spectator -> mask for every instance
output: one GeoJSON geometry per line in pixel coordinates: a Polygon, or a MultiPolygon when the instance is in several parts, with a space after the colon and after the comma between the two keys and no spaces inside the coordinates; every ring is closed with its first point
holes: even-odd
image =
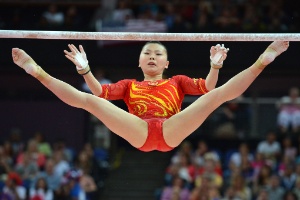
{"type": "Polygon", "coordinates": [[[168,29],[169,32],[172,33],[182,33],[189,32],[190,27],[189,26],[185,21],[181,15],[177,14],[174,17],[174,19],[173,26],[168,29]]]}
{"type": "Polygon", "coordinates": [[[87,154],[88,158],[89,161],[91,165],[90,166],[89,171],[83,173],[88,173],[89,175],[93,177],[96,182],[97,185],[99,186],[103,185],[103,182],[107,175],[108,175],[110,167],[109,158],[109,154],[108,150],[103,149],[99,148],[95,148],[93,149],[92,145],[90,143],[86,143],[82,151],[83,151],[87,154]]]}
{"type": "Polygon", "coordinates": [[[259,172],[257,176],[258,177],[254,177],[252,189],[254,195],[257,195],[260,190],[265,189],[265,188],[268,184],[272,175],[272,170],[270,166],[266,165],[264,165],[259,172]]]}
{"type": "Polygon", "coordinates": [[[216,17],[214,21],[215,26],[220,30],[224,31],[222,32],[239,31],[240,27],[240,19],[237,14],[237,8],[238,7],[234,6],[230,8],[228,7],[223,7],[221,12],[220,16],[216,17]]]}
{"type": "Polygon", "coordinates": [[[266,138],[267,139],[260,142],[257,147],[257,152],[264,154],[266,161],[273,167],[276,162],[281,154],[281,148],[280,144],[277,140],[277,137],[275,132],[273,131],[269,131],[267,134],[266,138]]]}
{"type": "Polygon", "coordinates": [[[286,156],[290,158],[290,160],[294,161],[296,159],[297,153],[297,148],[293,146],[292,139],[289,137],[285,137],[282,142],[282,150],[283,156],[286,156]]]}
{"type": "Polygon", "coordinates": [[[250,188],[246,185],[245,180],[242,175],[237,175],[233,177],[231,184],[231,186],[234,192],[234,196],[242,200],[251,200],[252,198],[252,192],[250,188]]]}
{"type": "Polygon", "coordinates": [[[227,188],[226,189],[224,193],[224,198],[221,200],[241,200],[240,198],[236,197],[235,198],[235,193],[233,188],[230,186],[227,188]]]}
{"type": "Polygon", "coordinates": [[[296,182],[295,188],[293,189],[293,193],[295,193],[297,197],[297,199],[300,199],[300,178],[298,175],[296,182]]]}
{"type": "Polygon", "coordinates": [[[159,199],[163,200],[176,199],[185,200],[189,200],[189,197],[190,193],[188,189],[183,186],[185,186],[184,182],[185,180],[179,177],[173,177],[172,185],[170,186],[165,187],[162,192],[161,198],[159,199]]]}
{"type": "Polygon", "coordinates": [[[21,134],[21,130],[17,128],[13,128],[11,131],[9,139],[9,141],[11,144],[13,152],[13,158],[14,158],[20,153],[24,150],[25,146],[24,142],[22,140],[21,134]]]}
{"type": "Polygon", "coordinates": [[[168,186],[172,185],[173,177],[179,176],[179,168],[180,168],[179,164],[171,164],[167,169],[164,177],[165,185],[168,186]]]}
{"type": "Polygon", "coordinates": [[[97,184],[95,184],[95,180],[100,180],[100,175],[101,177],[100,170],[100,169],[97,162],[93,157],[93,155],[90,156],[86,151],[81,151],[78,156],[78,161],[77,159],[76,167],[83,173],[83,177],[86,181],[84,182],[92,183],[93,181],[93,184],[89,185],[89,187],[94,188],[90,190],[96,191],[97,188],[94,189],[95,188],[92,186],[97,184]]]}
{"type": "Polygon", "coordinates": [[[272,175],[269,182],[266,187],[266,192],[267,190],[269,199],[274,200],[282,200],[283,196],[285,192],[284,188],[280,185],[281,181],[279,176],[277,175],[272,175]]]}
{"type": "Polygon", "coordinates": [[[292,87],[289,91],[289,96],[284,96],[278,101],[277,106],[279,111],[278,114],[278,125],[282,133],[287,133],[289,129],[290,125],[291,127],[291,131],[294,133],[298,132],[300,127],[300,104],[299,89],[296,87],[292,87]]]}
{"type": "Polygon", "coordinates": [[[79,181],[82,175],[82,172],[79,170],[73,169],[71,169],[65,173],[63,180],[62,187],[60,187],[57,194],[58,194],[58,198],[67,199],[68,197],[71,199],[82,200],[86,200],[86,195],[85,193],[81,187],[79,181]]]}
{"type": "Polygon", "coordinates": [[[292,190],[295,186],[297,177],[295,172],[294,171],[294,166],[295,165],[291,164],[287,166],[286,165],[286,169],[282,177],[281,178],[281,185],[287,190],[292,190]]]}
{"type": "Polygon", "coordinates": [[[7,177],[5,181],[5,185],[3,189],[2,190],[2,198],[14,200],[25,200],[26,198],[26,189],[23,185],[22,187],[22,180],[20,176],[16,173],[14,172],[10,172],[7,177]]]}
{"type": "Polygon", "coordinates": [[[122,24],[126,23],[127,20],[133,18],[133,12],[131,8],[129,6],[127,1],[125,0],[119,0],[117,4],[117,5],[116,9],[113,10],[112,15],[112,21],[117,22],[122,24]]]}
{"type": "Polygon", "coordinates": [[[39,172],[39,168],[36,162],[36,160],[33,160],[29,153],[24,153],[22,157],[22,162],[18,162],[16,166],[15,165],[15,170],[21,177],[24,181],[25,182],[24,185],[29,186],[34,178],[37,174],[39,172]]]}
{"type": "Polygon", "coordinates": [[[47,184],[47,188],[48,188],[53,191],[56,191],[60,186],[61,181],[62,177],[58,174],[55,173],[54,168],[54,163],[53,159],[48,159],[46,162],[45,166],[45,170],[44,171],[40,171],[35,178],[36,179],[33,179],[31,187],[34,187],[36,184],[37,180],[41,178],[45,179],[47,184]]]}
{"type": "Polygon", "coordinates": [[[214,184],[210,176],[202,176],[200,177],[201,181],[201,185],[199,186],[195,186],[191,193],[190,198],[190,199],[195,200],[201,199],[205,199],[209,200],[209,191],[211,188],[215,188],[214,184]]]}
{"type": "Polygon", "coordinates": [[[40,132],[36,132],[34,138],[34,139],[36,142],[38,147],[38,151],[47,157],[50,157],[52,154],[52,149],[50,145],[47,141],[45,141],[44,135],[40,132]]]}
{"type": "Polygon", "coordinates": [[[5,162],[11,166],[13,165],[15,157],[14,156],[13,149],[12,145],[10,141],[6,140],[6,142],[5,140],[2,146],[2,156],[5,160],[5,162]]]}
{"type": "Polygon", "coordinates": [[[268,6],[267,13],[265,16],[265,22],[267,25],[268,31],[284,32],[287,30],[288,30],[289,25],[286,20],[287,17],[284,9],[283,8],[283,1],[279,0],[274,4],[269,4],[268,6]]]}
{"type": "Polygon", "coordinates": [[[263,12],[261,7],[256,6],[251,3],[246,3],[244,6],[244,13],[242,17],[241,24],[243,30],[247,32],[260,32],[265,30],[266,28],[264,24],[261,19],[263,12]]]}
{"type": "Polygon", "coordinates": [[[179,164],[179,169],[178,173],[180,178],[184,179],[189,186],[191,185],[193,180],[189,172],[189,170],[191,166],[191,162],[190,158],[187,154],[183,154],[183,153],[179,155],[179,159],[178,166],[179,164]]]}
{"type": "Polygon", "coordinates": [[[296,162],[296,167],[295,171],[297,178],[300,177],[300,163],[296,162]]]}
{"type": "Polygon", "coordinates": [[[199,168],[201,169],[196,173],[198,174],[195,179],[195,185],[196,187],[200,187],[202,183],[202,178],[200,177],[204,176],[209,178],[211,182],[212,186],[214,186],[218,188],[221,188],[223,185],[223,178],[218,172],[217,166],[215,160],[211,159],[206,159],[205,162],[205,164],[203,168],[199,168]]]}
{"type": "Polygon", "coordinates": [[[270,194],[266,191],[268,190],[262,189],[261,189],[258,194],[256,200],[271,200],[268,195],[270,194]]]}
{"type": "Polygon", "coordinates": [[[54,165],[54,173],[60,177],[61,177],[70,169],[70,165],[68,161],[65,159],[64,154],[61,150],[57,150],[59,151],[55,151],[53,155],[54,165]]]}
{"type": "Polygon", "coordinates": [[[22,164],[24,161],[26,155],[26,159],[28,159],[31,161],[32,161],[40,168],[44,167],[46,159],[45,155],[39,152],[38,147],[38,143],[34,140],[33,139],[28,141],[26,151],[19,154],[16,161],[17,164],[22,164]]]}
{"type": "Polygon", "coordinates": [[[74,157],[74,153],[72,149],[68,147],[67,146],[64,140],[63,139],[59,139],[55,141],[53,145],[53,151],[61,151],[63,155],[63,158],[67,160],[67,161],[71,163],[72,162],[73,162],[74,157]]]}
{"type": "Polygon", "coordinates": [[[82,15],[81,16],[78,12],[78,8],[74,5],[72,5],[68,7],[65,14],[64,27],[64,29],[72,31],[80,31],[84,30],[82,15]]]}
{"type": "Polygon", "coordinates": [[[165,11],[165,15],[164,17],[168,32],[171,30],[175,22],[176,14],[177,16],[175,5],[173,3],[167,2],[166,2],[164,6],[165,11]]]}
{"type": "Polygon", "coordinates": [[[251,162],[255,159],[254,158],[252,153],[250,153],[248,145],[245,143],[241,143],[239,147],[239,151],[232,154],[230,158],[229,168],[232,170],[234,170],[236,168],[240,168],[242,163],[243,158],[247,159],[250,163],[251,162]]]}
{"type": "Polygon", "coordinates": [[[59,11],[57,5],[55,4],[50,4],[48,8],[43,14],[42,16],[46,21],[50,29],[51,28],[57,28],[63,25],[64,21],[64,13],[59,11]]]}
{"type": "Polygon", "coordinates": [[[193,155],[193,159],[192,159],[194,163],[200,166],[203,166],[205,161],[205,156],[207,156],[211,157],[217,162],[221,161],[220,160],[219,156],[216,152],[209,149],[208,145],[205,140],[200,140],[197,145],[197,147],[193,155]]]}
{"type": "Polygon", "coordinates": [[[193,163],[197,165],[202,166],[204,165],[204,157],[207,152],[209,152],[209,149],[207,143],[203,140],[199,140],[201,141],[198,141],[196,150],[195,151],[193,157],[193,163]]]}
{"type": "Polygon", "coordinates": [[[254,178],[258,176],[259,173],[263,167],[264,166],[268,163],[266,162],[264,154],[256,152],[258,153],[255,154],[255,158],[254,160],[251,164],[253,168],[254,172],[254,178]]]}
{"type": "Polygon", "coordinates": [[[47,182],[46,179],[43,178],[39,178],[35,184],[35,186],[31,188],[30,188],[29,192],[29,196],[30,200],[52,200],[54,199],[54,195],[52,190],[48,188],[47,182]]]}
{"type": "Polygon", "coordinates": [[[143,0],[143,1],[140,5],[138,9],[138,18],[145,19],[155,19],[159,12],[159,9],[157,4],[152,0],[143,0]]]}
{"type": "Polygon", "coordinates": [[[245,178],[246,185],[247,184],[252,184],[254,175],[254,170],[253,170],[251,162],[249,161],[247,157],[243,157],[242,160],[240,170],[241,175],[245,178]]]}
{"type": "Polygon", "coordinates": [[[97,198],[97,186],[93,177],[88,174],[87,175],[84,171],[82,175],[80,178],[79,182],[80,186],[86,195],[87,199],[92,200],[96,198],[97,198]]]}
{"type": "Polygon", "coordinates": [[[208,195],[209,199],[216,200],[221,200],[221,194],[219,188],[215,187],[211,187],[208,192],[208,195]]]}
{"type": "Polygon", "coordinates": [[[11,157],[7,156],[4,152],[4,150],[2,146],[0,146],[0,175],[5,174],[6,174],[11,171],[11,169],[13,166],[13,161],[11,157]]]}
{"type": "Polygon", "coordinates": [[[284,174],[287,167],[287,166],[292,164],[293,162],[293,160],[288,156],[282,156],[282,160],[279,164],[278,162],[278,166],[277,170],[279,175],[282,176],[284,174]]]}

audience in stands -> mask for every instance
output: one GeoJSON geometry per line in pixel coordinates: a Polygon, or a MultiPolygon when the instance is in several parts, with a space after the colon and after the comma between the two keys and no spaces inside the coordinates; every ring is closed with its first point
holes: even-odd
{"type": "Polygon", "coordinates": [[[165,175],[165,184],[160,195],[157,199],[166,199],[164,191],[167,191],[170,196],[174,178],[179,177],[185,181],[184,189],[189,191],[189,200],[206,199],[227,200],[231,199],[236,200],[270,200],[299,199],[300,189],[300,170],[299,153],[294,142],[288,137],[284,137],[280,139],[276,139],[277,135],[274,131],[268,131],[265,140],[258,141],[256,147],[250,148],[247,143],[241,142],[238,149],[229,149],[225,152],[218,152],[217,154],[213,151],[209,151],[210,147],[207,143],[202,140],[196,143],[196,148],[188,141],[183,142],[181,146],[171,159],[165,175]],[[185,164],[184,173],[179,174],[182,169],[182,163],[180,163],[181,158],[186,161],[188,157],[193,158],[191,164],[185,164]],[[187,177],[186,169],[188,169],[188,175],[187,177]]]}
{"type": "MultiPolygon", "coordinates": [[[[242,1],[238,0],[228,1],[188,0],[182,1],[163,1],[145,0],[141,1],[121,0],[100,0],[99,6],[79,7],[68,4],[69,0],[64,4],[56,4],[56,1],[49,5],[42,7],[42,9],[34,18],[22,16],[27,14],[23,11],[29,7],[10,8],[14,14],[9,18],[0,18],[0,29],[7,29],[21,30],[26,29],[36,29],[36,27],[43,30],[86,30],[93,31],[102,29],[113,30],[107,28],[127,26],[126,20],[131,19],[131,23],[137,24],[141,27],[142,22],[148,21],[155,22],[163,22],[165,30],[161,23],[154,23],[161,28],[158,28],[154,25],[150,27],[144,26],[149,32],[155,31],[166,32],[269,32],[299,32],[299,10],[295,7],[291,1],[276,0],[276,4],[273,0],[255,1],[242,1]]],[[[131,27],[123,29],[129,31],[134,31],[136,27],[128,24],[131,27]]]]}
{"type": "Polygon", "coordinates": [[[101,161],[108,162],[108,151],[105,157],[101,157],[95,153],[96,148],[92,147],[91,143],[86,143],[76,155],[76,159],[66,159],[68,154],[67,148],[65,144],[62,140],[57,141],[52,144],[43,139],[41,133],[37,132],[33,138],[29,138],[26,148],[17,148],[18,155],[14,156],[11,144],[7,139],[0,147],[0,199],[19,200],[25,199],[36,200],[64,200],[68,199],[89,200],[93,200],[99,198],[99,191],[108,172],[109,165],[100,165],[101,161]]]}

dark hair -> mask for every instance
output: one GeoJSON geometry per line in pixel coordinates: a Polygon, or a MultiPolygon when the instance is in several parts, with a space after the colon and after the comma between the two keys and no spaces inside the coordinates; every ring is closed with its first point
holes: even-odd
{"type": "Polygon", "coordinates": [[[44,181],[45,185],[45,188],[44,188],[46,192],[48,189],[48,185],[47,180],[43,177],[39,177],[41,178],[38,178],[35,184],[35,189],[38,190],[38,186],[40,180],[41,182],[41,180],[44,181]]]}
{"type": "Polygon", "coordinates": [[[161,45],[165,50],[168,57],[168,52],[166,46],[159,41],[149,41],[145,43],[143,47],[143,49],[146,45],[151,44],[156,44],[161,45]]]}

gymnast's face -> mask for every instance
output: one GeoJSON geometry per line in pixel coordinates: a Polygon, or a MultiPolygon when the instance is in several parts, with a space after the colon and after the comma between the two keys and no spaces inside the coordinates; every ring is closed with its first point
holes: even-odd
{"type": "Polygon", "coordinates": [[[143,48],[140,55],[139,62],[139,66],[142,70],[145,75],[152,76],[161,76],[163,73],[164,69],[168,69],[169,62],[167,59],[167,52],[165,48],[165,47],[160,44],[154,43],[147,43],[143,48]]]}

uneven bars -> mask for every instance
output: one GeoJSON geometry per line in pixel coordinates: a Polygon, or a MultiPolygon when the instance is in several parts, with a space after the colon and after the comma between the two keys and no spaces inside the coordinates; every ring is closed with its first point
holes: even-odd
{"type": "Polygon", "coordinates": [[[53,39],[76,40],[121,40],[144,41],[149,41],[153,40],[160,41],[274,41],[278,40],[295,41],[300,41],[300,33],[155,33],[133,32],[81,32],[59,31],[32,31],[10,30],[0,30],[0,38],[12,38],[35,39],[53,39]]]}

